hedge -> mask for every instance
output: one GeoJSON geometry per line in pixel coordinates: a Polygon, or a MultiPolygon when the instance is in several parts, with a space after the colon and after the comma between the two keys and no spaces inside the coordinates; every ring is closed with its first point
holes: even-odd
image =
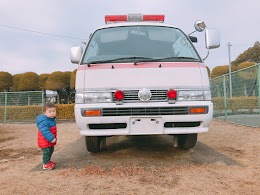
{"type": "MultiPolygon", "coordinates": [[[[34,105],[32,106],[7,106],[6,109],[7,113],[6,120],[9,121],[30,121],[35,120],[38,115],[42,113],[42,105],[34,105]]],[[[57,104],[56,107],[57,115],[57,119],[74,119],[74,104],[57,104]]],[[[0,109],[0,121],[4,121],[4,110],[5,110],[4,106],[1,106],[0,109]]]]}
{"type": "MultiPolygon", "coordinates": [[[[8,106],[6,107],[7,113],[6,120],[9,121],[34,121],[38,115],[42,113],[42,106],[40,105],[33,105],[31,106],[8,106]]],[[[243,96],[239,97],[235,97],[231,98],[233,99],[227,98],[227,109],[230,110],[236,111],[239,109],[247,109],[252,112],[254,110],[252,109],[257,109],[259,108],[258,101],[258,97],[255,96],[251,97],[246,97],[243,96]]],[[[56,105],[57,115],[57,119],[74,119],[74,104],[58,104],[56,105]]],[[[212,101],[214,105],[214,111],[220,111],[225,110],[224,105],[224,97],[220,98],[214,97],[212,101]]],[[[0,122],[5,120],[4,119],[4,109],[5,109],[2,105],[0,108],[0,122]]]]}
{"type": "Polygon", "coordinates": [[[57,106],[56,104],[57,118],[58,119],[73,119],[75,118],[74,111],[74,104],[58,104],[57,106]]]}
{"type": "MultiPolygon", "coordinates": [[[[251,111],[253,111],[253,109],[258,109],[259,107],[258,101],[258,97],[254,96],[248,97],[240,96],[242,97],[234,97],[232,98],[233,99],[227,98],[227,110],[232,110],[236,111],[239,109],[247,109],[251,111]]],[[[221,110],[225,110],[224,105],[224,99],[223,97],[219,98],[215,97],[211,99],[214,105],[214,110],[217,111],[221,110]]]]}

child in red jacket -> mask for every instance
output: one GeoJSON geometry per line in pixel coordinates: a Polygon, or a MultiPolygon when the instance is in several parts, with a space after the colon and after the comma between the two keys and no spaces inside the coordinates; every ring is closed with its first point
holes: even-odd
{"type": "Polygon", "coordinates": [[[53,169],[56,163],[50,160],[52,156],[54,149],[54,145],[56,145],[57,138],[56,117],[56,109],[54,104],[52,103],[46,103],[43,108],[44,113],[40,115],[36,118],[36,122],[38,129],[38,146],[42,149],[43,153],[43,169],[53,169]]]}

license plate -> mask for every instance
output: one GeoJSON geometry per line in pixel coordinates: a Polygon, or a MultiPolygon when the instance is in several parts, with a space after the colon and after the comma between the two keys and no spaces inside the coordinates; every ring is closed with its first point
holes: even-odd
{"type": "Polygon", "coordinates": [[[130,133],[133,134],[162,134],[163,129],[163,125],[162,118],[153,117],[151,118],[133,117],[135,118],[130,118],[130,133]]]}

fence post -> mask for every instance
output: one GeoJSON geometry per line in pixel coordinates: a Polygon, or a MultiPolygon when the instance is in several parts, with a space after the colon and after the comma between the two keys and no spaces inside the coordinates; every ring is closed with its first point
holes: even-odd
{"type": "Polygon", "coordinates": [[[224,98],[224,108],[225,118],[225,122],[227,119],[227,103],[226,88],[226,79],[224,74],[223,77],[223,84],[224,98]]]}
{"type": "Polygon", "coordinates": [[[43,112],[43,107],[45,102],[44,101],[44,91],[42,91],[42,114],[43,112]]]}
{"type": "Polygon", "coordinates": [[[258,66],[257,76],[258,86],[258,106],[259,104],[258,108],[259,112],[258,110],[260,116],[260,64],[256,65],[258,66]]]}
{"type": "Polygon", "coordinates": [[[5,92],[5,101],[4,114],[4,125],[6,123],[7,113],[7,92],[5,92]]]}

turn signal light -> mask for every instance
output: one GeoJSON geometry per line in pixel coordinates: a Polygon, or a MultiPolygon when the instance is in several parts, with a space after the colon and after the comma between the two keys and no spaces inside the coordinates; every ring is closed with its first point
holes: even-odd
{"type": "Polygon", "coordinates": [[[206,108],[204,107],[197,107],[195,108],[190,108],[190,114],[205,114],[206,112],[206,108]]]}
{"type": "Polygon", "coordinates": [[[101,114],[101,110],[85,110],[84,113],[85,116],[100,116],[101,114]]]}

